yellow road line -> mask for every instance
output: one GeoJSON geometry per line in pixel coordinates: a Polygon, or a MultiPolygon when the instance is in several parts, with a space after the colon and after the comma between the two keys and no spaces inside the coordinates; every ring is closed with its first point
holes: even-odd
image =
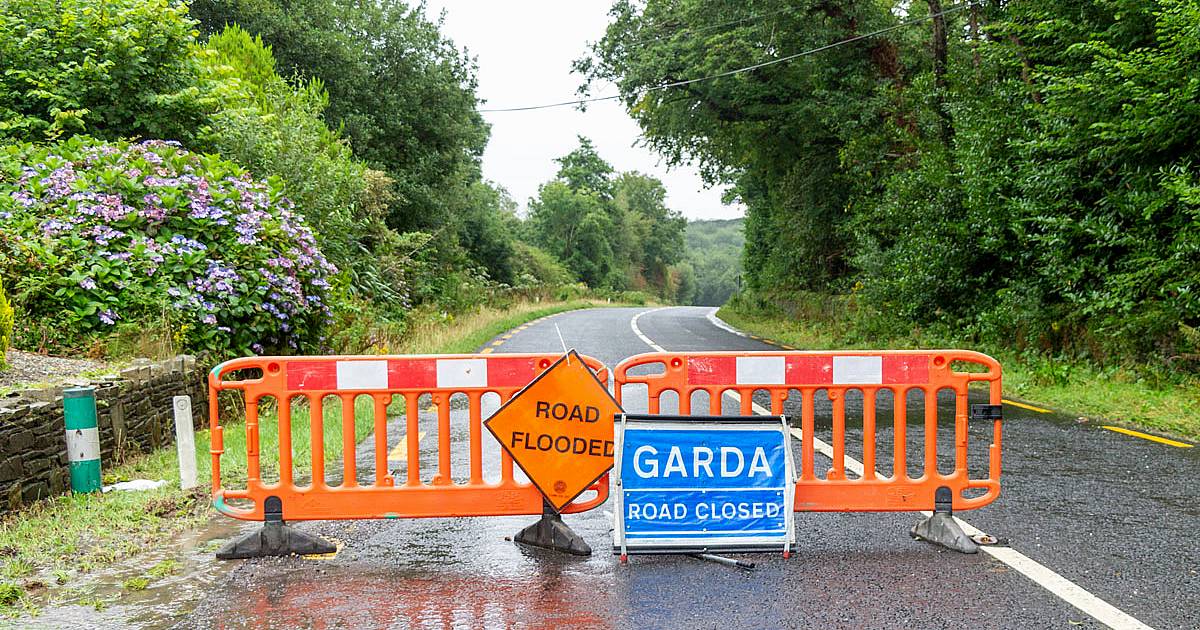
{"type": "Polygon", "coordinates": [[[1108,430],[1127,435],[1172,446],[1182,448],[1192,448],[1194,445],[1157,436],[1116,426],[1104,425],[1103,428],[1108,430]]]}
{"type": "Polygon", "coordinates": [[[1002,399],[1002,403],[1025,409],[1040,413],[1052,413],[1052,411],[1048,409],[1042,408],[1027,404],[1006,399],[1002,399]]]}
{"type": "Polygon", "coordinates": [[[496,347],[501,346],[504,342],[503,338],[499,340],[493,341],[490,346],[496,347]]]}
{"type": "Polygon", "coordinates": [[[493,352],[494,351],[494,347],[488,347],[480,351],[480,354],[488,354],[493,352]]]}
{"type": "Polygon", "coordinates": [[[514,336],[513,332],[508,334],[504,335],[500,339],[506,340],[510,339],[514,336]]]}
{"type": "MultiPolygon", "coordinates": [[[[400,441],[397,444],[389,453],[388,458],[389,461],[402,461],[407,459],[407,435],[401,437],[400,441]]],[[[425,437],[426,432],[418,432],[418,442],[425,437]]]]}

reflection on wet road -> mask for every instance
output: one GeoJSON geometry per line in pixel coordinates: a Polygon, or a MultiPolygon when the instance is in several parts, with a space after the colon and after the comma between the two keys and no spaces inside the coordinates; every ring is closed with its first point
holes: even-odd
{"type": "MultiPolygon", "coordinates": [[[[918,514],[797,513],[797,550],[789,561],[776,554],[753,555],[759,569],[743,572],[679,556],[639,556],[622,566],[610,553],[611,503],[564,520],[593,546],[594,556],[581,558],[519,547],[507,539],[535,517],[388,520],[305,523],[299,527],[345,543],[330,561],[290,558],[243,561],[209,586],[198,605],[183,619],[160,620],[158,625],[191,628],[677,627],[681,628],[874,627],[1000,628],[1103,627],[1095,620],[990,555],[960,555],[908,538],[918,514]]],[[[1062,418],[1006,407],[1003,491],[995,504],[960,516],[1145,623],[1162,628],[1200,627],[1200,554],[1192,541],[1200,495],[1193,478],[1200,468],[1200,454],[1132,439],[1062,418]]],[[[612,366],[625,357],[650,350],[628,325],[631,317],[647,309],[602,309],[564,313],[528,327],[498,346],[497,352],[559,352],[556,323],[569,345],[612,366]]],[[[681,307],[652,311],[639,319],[640,331],[667,350],[765,350],[773,347],[720,328],[707,318],[707,309],[681,307]]],[[[921,420],[925,403],[938,405],[937,463],[953,462],[953,396],[944,393],[932,402],[913,394],[907,401],[908,475],[919,476],[925,456],[921,420]]],[[[423,475],[436,469],[437,414],[422,412],[419,437],[405,434],[403,418],[392,418],[388,428],[389,449],[402,439],[420,439],[423,475]]],[[[877,401],[877,457],[882,475],[891,474],[895,402],[882,393],[877,401]]],[[[452,477],[466,479],[469,443],[467,412],[451,405],[452,477]]],[[[847,398],[847,456],[862,458],[862,395],[847,398]]],[[[984,473],[991,423],[972,428],[968,463],[976,474],[984,473]]],[[[499,446],[484,432],[485,478],[499,477],[499,446]]],[[[830,440],[830,406],[817,392],[817,437],[830,440]]],[[[359,475],[373,478],[372,437],[362,444],[359,475]]],[[[625,393],[627,412],[646,411],[645,390],[625,393]]],[[[814,471],[821,477],[832,462],[818,454],[814,471]]],[[[799,419],[798,396],[791,397],[784,412],[799,419]]],[[[498,399],[487,397],[484,417],[498,406],[498,399]]],[[[736,401],[725,400],[725,412],[736,413],[736,401]]],[[[392,462],[393,474],[402,475],[403,462],[392,462]]]]}
{"type": "MultiPolygon", "coordinates": [[[[565,519],[597,552],[586,559],[519,547],[505,539],[534,519],[521,517],[313,523],[302,526],[346,543],[336,559],[321,562],[292,559],[251,561],[233,571],[227,584],[201,603],[185,623],[189,627],[580,627],[799,627],[812,625],[890,627],[995,627],[1098,626],[1097,622],[1016,572],[984,555],[964,556],[912,541],[907,534],[916,514],[797,514],[798,550],[790,561],[773,554],[756,555],[757,571],[739,572],[683,557],[636,557],[623,567],[609,554],[611,504],[565,519]]],[[[1112,523],[1110,513],[1129,513],[1131,507],[1106,501],[1105,495],[1137,493],[1095,472],[1098,461],[1112,456],[1112,435],[1008,408],[1005,489],[996,505],[963,515],[1147,622],[1165,627],[1186,626],[1187,607],[1146,606],[1145,599],[1124,597],[1131,585],[1117,575],[1148,563],[1111,555],[1098,541],[1084,549],[1067,533],[1081,528],[1067,524],[1088,504],[1089,528],[1112,523]],[[1085,500],[1074,490],[1081,483],[1092,484],[1096,495],[1085,500]],[[1070,444],[1085,452],[1063,457],[1070,444]],[[1056,450],[1059,456],[1047,461],[1041,454],[1056,450]]],[[[571,346],[612,366],[625,357],[649,350],[628,326],[634,309],[605,309],[564,314],[529,327],[501,345],[499,352],[553,352],[559,349],[555,323],[571,346]]],[[[702,309],[679,308],[656,311],[639,318],[642,332],[668,350],[763,350],[771,347],[715,327],[702,309]]],[[[925,455],[921,419],[926,402],[913,392],[907,402],[908,473],[919,476],[925,455]]],[[[1150,574],[1184,577],[1198,566],[1183,559],[1196,554],[1181,538],[1158,543],[1177,546],[1178,555],[1160,554],[1150,574]]],[[[891,462],[894,401],[883,393],[878,400],[877,461],[891,462]]],[[[469,435],[464,410],[455,409],[451,421],[454,478],[465,478],[469,435]]],[[[1191,587],[1140,579],[1137,585],[1169,601],[1200,603],[1193,574],[1191,587]]],[[[847,399],[847,455],[862,457],[861,393],[847,399]]],[[[968,463],[984,467],[991,426],[973,427],[968,463]]],[[[422,415],[422,463],[435,461],[437,421],[432,413],[422,415]]],[[[831,407],[817,392],[817,437],[830,439],[831,407]]],[[[498,476],[499,447],[485,434],[485,477],[498,476]]],[[[953,426],[954,397],[945,391],[937,399],[939,421],[953,426]]],[[[953,431],[938,431],[938,463],[953,450],[953,431]]],[[[624,394],[628,412],[646,410],[645,391],[624,394]]],[[[393,422],[388,446],[401,439],[402,423],[393,422]]],[[[784,411],[799,418],[798,396],[791,397],[784,411]]],[[[832,462],[818,455],[815,472],[822,476],[832,462]]],[[[1195,457],[1176,464],[1178,472],[1197,466],[1195,457]]],[[[1144,445],[1120,443],[1136,457],[1144,445]]],[[[723,411],[736,414],[736,401],[726,399],[723,411]]],[[[1195,490],[1182,483],[1176,489],[1195,497],[1195,490]]],[[[1189,522],[1176,511],[1171,523],[1189,522]]],[[[492,398],[484,416],[499,404],[492,398]]],[[[661,412],[674,411],[668,399],[661,412]]]]}

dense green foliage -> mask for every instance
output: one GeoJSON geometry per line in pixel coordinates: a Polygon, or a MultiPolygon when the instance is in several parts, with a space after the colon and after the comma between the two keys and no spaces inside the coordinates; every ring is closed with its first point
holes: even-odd
{"type": "Polygon", "coordinates": [[[185,3],[168,0],[5,0],[0,10],[0,140],[44,141],[68,133],[86,133],[110,139],[137,135],[187,142],[202,118],[202,105],[194,81],[194,61],[187,52],[194,36],[185,3]]]}
{"type": "Polygon", "coordinates": [[[7,366],[6,353],[11,345],[12,333],[14,326],[14,311],[7,297],[4,286],[3,277],[0,277],[0,370],[7,366]]]}
{"type": "Polygon", "coordinates": [[[423,6],[411,7],[395,0],[368,2],[357,0],[195,0],[191,9],[205,33],[218,33],[228,24],[237,24],[261,38],[271,47],[282,74],[320,80],[330,96],[326,117],[332,128],[341,128],[357,156],[394,178],[396,194],[389,213],[391,226],[404,230],[431,229],[452,222],[463,205],[461,198],[478,178],[477,164],[487,140],[488,130],[477,109],[473,63],[438,31],[438,25],[425,18],[423,6]]]}
{"type": "Polygon", "coordinates": [[[1053,3],[1018,0],[971,5],[928,2],[756,2],[752,7],[723,0],[618,1],[607,34],[576,67],[591,80],[614,80],[650,144],[674,162],[697,159],[711,182],[724,184],[747,206],[745,280],[752,295],[769,300],[803,291],[851,296],[842,302],[864,335],[932,327],[953,336],[1098,359],[1139,358],[1179,367],[1198,355],[1192,332],[1200,323],[1200,62],[1200,6],[1189,0],[1075,0],[1053,3]],[[770,65],[677,87],[663,86],[769,61],[892,27],[884,33],[770,65]]]}
{"type": "MultiPolygon", "coordinates": [[[[552,292],[577,280],[555,257],[518,237],[527,232],[505,191],[481,178],[479,159],[489,131],[476,110],[474,66],[424,15],[424,9],[397,2],[198,2],[193,5],[168,1],[17,0],[0,4],[0,149],[4,154],[0,272],[18,274],[11,290],[20,321],[16,342],[31,349],[79,350],[139,331],[169,332],[175,348],[224,354],[269,348],[284,351],[303,345],[315,349],[331,309],[335,323],[328,347],[354,351],[370,344],[355,331],[385,329],[389,335],[402,335],[414,310],[449,314],[532,292],[552,292]],[[313,231],[303,255],[316,261],[326,255],[338,272],[301,260],[314,282],[294,308],[270,294],[248,297],[261,264],[236,242],[226,259],[211,256],[237,237],[229,224],[207,225],[205,217],[175,216],[147,195],[176,198],[229,194],[230,177],[250,184],[272,218],[300,230],[302,219],[313,231]],[[237,272],[248,284],[191,305],[186,286],[203,275],[195,260],[171,261],[159,240],[176,236],[203,245],[209,258],[237,272]],[[166,148],[161,142],[126,144],[132,137],[178,141],[184,171],[158,175],[140,165],[141,152],[166,148]],[[63,175],[74,187],[66,199],[40,197],[41,179],[63,175]],[[74,195],[112,195],[114,210],[98,213],[74,195]],[[130,164],[88,161],[85,150],[130,164]],[[87,241],[110,233],[120,233],[101,246],[87,241]],[[147,173],[169,184],[146,184],[147,173]],[[294,204],[295,217],[281,214],[294,204]]],[[[292,247],[273,241],[265,251],[288,254],[292,247]]]]}
{"type": "MultiPolygon", "coordinates": [[[[355,292],[374,299],[411,305],[434,302],[452,310],[480,302],[490,293],[485,284],[527,287],[555,282],[528,270],[544,268],[541,252],[518,246],[515,205],[498,186],[482,180],[479,163],[489,130],[476,109],[474,63],[439,32],[438,25],[425,17],[424,8],[395,1],[365,3],[354,0],[197,0],[190,8],[202,31],[216,36],[233,23],[268,45],[280,75],[297,78],[300,86],[318,86],[327,100],[317,109],[330,128],[338,129],[355,157],[387,175],[365,197],[374,206],[364,214],[341,202],[347,217],[366,218],[369,224],[348,230],[316,224],[324,239],[341,238],[334,233],[362,235],[360,249],[369,251],[364,264],[348,265],[331,243],[322,242],[338,265],[354,268],[355,292]],[[399,235],[380,233],[381,222],[399,235]],[[400,289],[401,295],[388,295],[388,287],[400,289]]],[[[287,130],[275,117],[265,124],[287,130]]],[[[313,191],[330,190],[329,186],[312,186],[313,191]]]]}
{"type": "Polygon", "coordinates": [[[737,289],[742,272],[741,257],[744,244],[744,219],[730,219],[728,220],[692,221],[688,223],[686,233],[686,247],[688,263],[693,273],[695,290],[691,295],[680,295],[680,301],[696,305],[719,306],[727,302],[737,289]]]}
{"type": "Polygon", "coordinates": [[[200,63],[200,86],[218,105],[199,135],[198,145],[241,164],[254,173],[282,178],[285,195],[295,203],[316,233],[321,250],[347,274],[347,289],[354,295],[382,301],[402,301],[408,298],[402,279],[378,261],[389,256],[388,246],[394,237],[383,224],[391,182],[384,174],[373,171],[353,156],[346,142],[327,127],[322,118],[328,99],[320,80],[287,81],[278,75],[270,48],[235,25],[209,38],[197,52],[200,63]]]}
{"type": "Polygon", "coordinates": [[[682,259],[686,219],[665,205],[666,192],[661,182],[655,178],[634,172],[615,174],[614,169],[598,155],[590,141],[581,137],[579,147],[559,160],[560,169],[555,179],[540,186],[538,197],[531,202],[529,221],[533,240],[559,258],[571,272],[590,287],[622,290],[651,288],[656,295],[675,300],[680,283],[671,266],[682,259]]]}
{"type": "Polygon", "coordinates": [[[318,250],[312,233],[283,196],[278,180],[255,180],[239,167],[216,156],[195,155],[164,141],[105,143],[78,137],[52,146],[13,145],[0,149],[0,275],[19,278],[11,291],[23,314],[15,333],[19,345],[60,349],[80,346],[79,336],[127,325],[139,330],[147,320],[163,322],[182,346],[223,354],[291,350],[316,343],[331,312],[326,301],[330,275],[337,271],[318,250]]]}

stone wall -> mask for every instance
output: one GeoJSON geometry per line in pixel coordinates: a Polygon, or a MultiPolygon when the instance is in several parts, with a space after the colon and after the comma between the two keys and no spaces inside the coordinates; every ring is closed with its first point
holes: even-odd
{"type": "MultiPolygon", "coordinates": [[[[160,363],[139,359],[120,373],[85,382],[96,389],[98,419],[103,469],[107,470],[137,453],[146,453],[174,442],[173,396],[190,395],[196,428],[208,427],[208,409],[207,371],[197,368],[194,357],[182,355],[160,363]]],[[[62,391],[62,387],[21,391],[0,399],[0,515],[36,500],[69,490],[70,478],[65,447],[62,391]]]]}

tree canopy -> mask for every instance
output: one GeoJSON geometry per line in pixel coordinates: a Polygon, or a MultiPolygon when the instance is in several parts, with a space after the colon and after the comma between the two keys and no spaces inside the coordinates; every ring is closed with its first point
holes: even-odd
{"type": "Polygon", "coordinates": [[[673,277],[671,266],[682,259],[684,247],[683,237],[686,221],[680,213],[666,207],[666,190],[657,178],[634,172],[616,174],[612,166],[599,156],[589,139],[580,136],[578,148],[557,160],[560,166],[556,178],[540,187],[538,197],[531,201],[529,219],[535,241],[558,258],[585,283],[592,287],[621,289],[649,287],[662,296],[675,299],[679,280],[673,277]]]}
{"type": "Polygon", "coordinates": [[[424,8],[395,0],[196,0],[190,9],[205,33],[216,33],[233,23],[260,37],[271,48],[281,74],[320,80],[330,97],[324,118],[347,138],[355,155],[394,179],[395,196],[389,210],[389,225],[400,230],[435,228],[454,221],[459,199],[479,178],[479,161],[488,138],[488,127],[477,110],[474,63],[426,17],[424,8]]]}
{"type": "Polygon", "coordinates": [[[939,326],[960,336],[1015,340],[1018,346],[1096,356],[1168,357],[1191,351],[1200,316],[1197,130],[1200,126],[1200,8],[1186,0],[1035,2],[1031,0],[944,5],[940,2],[729,2],[721,0],[618,0],[606,35],[576,67],[587,83],[613,80],[649,144],[675,163],[697,160],[707,178],[746,204],[745,285],[760,296],[789,291],[856,294],[867,327],[939,326]],[[789,61],[732,71],[789,57],[789,61]]]}

